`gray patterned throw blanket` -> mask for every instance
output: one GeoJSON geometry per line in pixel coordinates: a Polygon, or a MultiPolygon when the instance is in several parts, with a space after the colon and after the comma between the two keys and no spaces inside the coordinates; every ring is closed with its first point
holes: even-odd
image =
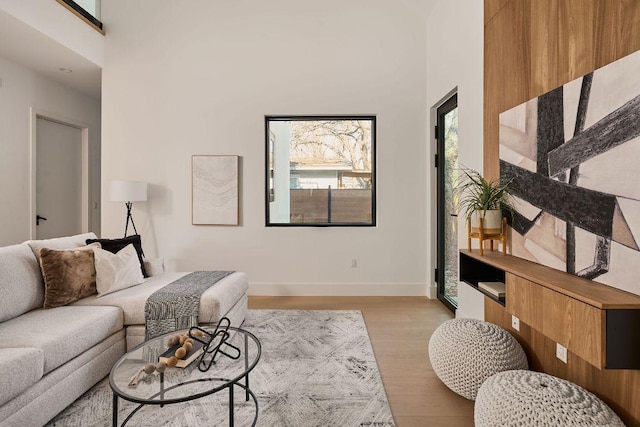
{"type": "Polygon", "coordinates": [[[235,272],[233,271],[197,271],[186,275],[174,281],[155,292],[147,299],[145,307],[145,340],[180,329],[185,329],[198,324],[200,296],[208,289],[220,280],[235,272]]]}

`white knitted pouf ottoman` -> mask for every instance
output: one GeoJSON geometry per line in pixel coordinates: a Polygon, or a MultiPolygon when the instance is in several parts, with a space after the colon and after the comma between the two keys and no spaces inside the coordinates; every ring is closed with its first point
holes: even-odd
{"type": "Polygon", "coordinates": [[[573,383],[544,373],[530,371],[519,370],[498,373],[485,381],[477,394],[474,417],[476,427],[503,427],[516,426],[521,427],[534,426],[538,427],[575,426],[587,427],[591,426],[624,427],[623,422],[608,406],[592,393],[573,383]]]}
{"type": "Polygon", "coordinates": [[[438,327],[431,337],[429,343],[429,355],[431,363],[436,374],[444,384],[456,393],[470,400],[475,400],[478,390],[486,378],[504,370],[529,369],[525,353],[520,345],[512,335],[502,328],[493,324],[473,319],[461,318],[447,321],[438,327]]]}

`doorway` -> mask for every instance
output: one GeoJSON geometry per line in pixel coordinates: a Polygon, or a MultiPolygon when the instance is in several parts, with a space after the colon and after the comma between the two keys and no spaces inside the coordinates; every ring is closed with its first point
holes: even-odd
{"type": "Polygon", "coordinates": [[[73,235],[88,231],[88,156],[86,128],[38,114],[35,115],[34,136],[32,136],[32,227],[31,237],[37,239],[45,239],[73,235]]]}
{"type": "Polygon", "coordinates": [[[438,107],[436,112],[437,118],[436,136],[437,200],[437,266],[436,275],[438,299],[454,313],[457,307],[458,287],[458,200],[454,191],[458,183],[458,115],[457,94],[454,94],[438,107]]]}

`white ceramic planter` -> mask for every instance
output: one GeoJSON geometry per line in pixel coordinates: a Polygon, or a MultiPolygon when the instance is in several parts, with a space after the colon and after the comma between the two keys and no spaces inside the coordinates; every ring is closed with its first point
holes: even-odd
{"type": "Polygon", "coordinates": [[[479,232],[479,218],[482,217],[483,221],[483,234],[500,234],[502,231],[502,214],[501,210],[487,210],[485,211],[473,211],[471,218],[471,232],[479,232]]]}

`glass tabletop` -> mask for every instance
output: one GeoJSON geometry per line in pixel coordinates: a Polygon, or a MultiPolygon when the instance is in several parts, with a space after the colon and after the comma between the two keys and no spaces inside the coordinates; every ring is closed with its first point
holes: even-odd
{"type": "MultiPolygon", "coordinates": [[[[157,363],[159,356],[171,347],[168,343],[169,338],[187,330],[173,332],[147,341],[123,355],[113,367],[109,378],[111,387],[114,393],[125,400],[146,404],[164,404],[181,402],[198,398],[214,393],[245,377],[255,366],[260,358],[261,350],[260,341],[251,333],[240,328],[229,327],[230,338],[226,342],[238,349],[239,353],[231,347],[222,345],[221,349],[237,359],[232,358],[220,353],[215,357],[215,361],[207,371],[203,372],[198,368],[200,356],[186,367],[167,367],[163,374],[157,372],[141,375],[136,386],[129,386],[131,379],[148,363],[157,363]]],[[[204,359],[208,362],[211,358],[211,354],[204,359]]],[[[210,333],[214,331],[206,328],[210,333]]]]}

